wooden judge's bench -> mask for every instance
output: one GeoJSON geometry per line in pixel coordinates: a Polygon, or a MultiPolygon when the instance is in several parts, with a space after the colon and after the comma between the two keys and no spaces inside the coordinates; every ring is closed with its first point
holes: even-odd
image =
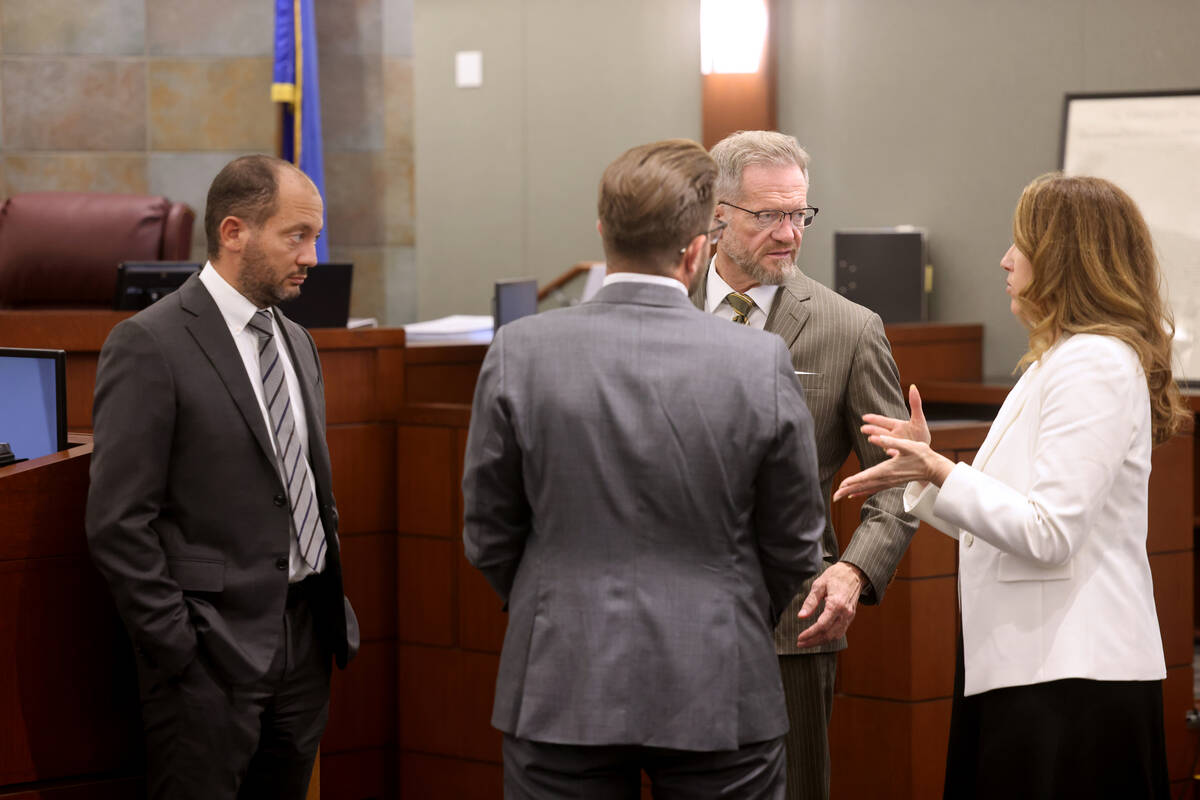
{"type": "MultiPolygon", "coordinates": [[[[462,556],[461,474],[473,388],[486,345],[408,345],[402,330],[314,330],[325,374],[329,444],[339,509],[346,587],[362,625],[362,650],[346,672],[335,671],[329,725],[321,749],[319,788],[322,798],[501,798],[500,736],[489,724],[493,686],[506,621],[494,592],[462,556]]],[[[67,349],[68,413],[73,445],[68,451],[0,470],[0,651],[13,655],[0,661],[0,799],[80,800],[137,797],[140,790],[140,737],[132,656],[106,590],[87,557],[83,520],[90,455],[91,398],[98,352],[108,332],[126,313],[104,311],[0,311],[0,345],[67,349]]],[[[956,549],[949,538],[922,528],[904,559],[881,607],[861,607],[840,662],[832,730],[833,798],[923,798],[940,795],[954,666],[956,549]]],[[[1194,449],[1190,432],[1155,451],[1149,548],[1169,673],[1164,689],[1171,776],[1186,778],[1195,744],[1182,719],[1192,703],[1194,449]]],[[[918,382],[932,417],[943,408],[989,420],[1006,390],[980,384],[982,329],[976,325],[895,325],[887,328],[903,383],[918,382]]],[[[987,422],[940,422],[933,446],[957,459],[969,459],[984,437],[987,422]]],[[[856,526],[857,506],[840,502],[834,511],[837,529],[847,535],[856,526]]]]}

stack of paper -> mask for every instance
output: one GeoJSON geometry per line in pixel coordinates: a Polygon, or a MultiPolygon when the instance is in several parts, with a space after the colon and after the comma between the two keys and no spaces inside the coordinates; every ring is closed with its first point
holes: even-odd
{"type": "Polygon", "coordinates": [[[404,326],[408,340],[412,342],[467,340],[474,342],[490,342],[493,334],[493,316],[453,315],[437,319],[408,324],[404,326]]]}

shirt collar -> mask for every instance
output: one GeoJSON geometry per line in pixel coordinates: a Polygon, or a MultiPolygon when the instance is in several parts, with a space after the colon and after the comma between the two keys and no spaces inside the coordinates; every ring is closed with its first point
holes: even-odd
{"type": "Polygon", "coordinates": [[[603,287],[614,283],[627,282],[648,283],[675,288],[687,296],[687,287],[675,278],[664,276],[633,272],[614,272],[606,275],[603,282],[603,287]]]}
{"type": "MultiPolygon", "coordinates": [[[[706,284],[705,309],[706,313],[713,313],[724,300],[730,292],[734,291],[718,273],[716,268],[714,256],[710,262],[706,284]]],[[[764,313],[769,313],[780,286],[776,285],[764,285],[760,284],[742,293],[749,296],[764,313]]]]}
{"type": "Polygon", "coordinates": [[[199,279],[209,292],[230,329],[237,333],[242,332],[259,309],[220,275],[209,261],[200,272],[199,279]]]}

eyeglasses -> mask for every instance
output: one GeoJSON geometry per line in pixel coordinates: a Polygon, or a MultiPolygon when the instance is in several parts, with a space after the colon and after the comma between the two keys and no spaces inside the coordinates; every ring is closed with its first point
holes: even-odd
{"type": "MultiPolygon", "coordinates": [[[[726,221],[720,221],[718,224],[704,233],[708,238],[708,246],[714,246],[718,243],[722,236],[724,231],[729,223],[726,221]]],[[[682,254],[686,252],[686,248],[681,248],[679,252],[682,254]]]]}
{"type": "Polygon", "coordinates": [[[785,217],[789,218],[790,223],[795,229],[800,230],[811,226],[819,210],[815,207],[805,207],[791,211],[773,210],[752,211],[724,201],[719,201],[719,205],[726,205],[754,216],[759,230],[767,230],[775,227],[785,217]]]}
{"type": "Polygon", "coordinates": [[[711,246],[715,246],[720,240],[724,232],[728,225],[728,221],[721,221],[706,232],[708,239],[708,244],[711,246]]]}

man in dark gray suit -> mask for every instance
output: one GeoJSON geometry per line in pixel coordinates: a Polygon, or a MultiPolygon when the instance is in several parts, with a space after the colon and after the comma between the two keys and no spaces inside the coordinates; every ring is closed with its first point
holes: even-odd
{"type": "Polygon", "coordinates": [[[782,798],[784,786],[782,735],[788,727],[771,629],[799,586],[818,570],[824,517],[809,413],[781,340],[701,314],[687,301],[687,286],[704,265],[710,239],[715,165],[701,147],[683,139],[632,148],[607,167],[600,186],[599,225],[609,268],[604,287],[589,303],[512,322],[498,331],[478,379],[465,462],[465,551],[507,604],[509,620],[499,669],[492,723],[503,732],[506,798],[588,797],[638,798],[640,770],[645,769],[659,798],[782,798]]]}
{"type": "Polygon", "coordinates": [[[107,580],[135,648],[148,756],[147,783],[152,798],[303,798],[327,716],[331,657],[343,668],[358,648],[358,626],[343,594],[335,509],[325,435],[323,381],[316,348],[308,333],[272,307],[297,295],[308,269],[316,264],[315,241],[322,228],[323,203],[312,181],[287,162],[259,155],[235,159],[218,174],[209,190],[205,219],[210,262],[177,291],[113,329],[100,354],[94,404],[94,445],[87,513],[87,536],[94,561],[107,580]]]}
{"type": "MultiPolygon", "coordinates": [[[[860,429],[864,412],[907,418],[896,367],[879,316],[839,295],[801,273],[796,263],[804,231],[818,212],[808,204],[808,155],[792,137],[778,132],[748,131],[730,135],[711,150],[719,169],[715,216],[729,225],[712,262],[692,290],[694,303],[715,316],[779,335],[788,348],[814,419],[822,497],[828,500],[832,479],[852,450],[864,468],[888,458],[883,450],[869,443],[860,429]]],[[[823,541],[827,569],[799,593],[777,627],[775,638],[788,706],[788,797],[792,800],[824,800],[830,791],[827,727],[831,717],[837,652],[847,646],[845,634],[860,602],[879,603],[916,528],[916,520],[903,512],[900,488],[877,493],[865,502],[860,524],[841,556],[831,521],[825,525],[823,541]]]]}

